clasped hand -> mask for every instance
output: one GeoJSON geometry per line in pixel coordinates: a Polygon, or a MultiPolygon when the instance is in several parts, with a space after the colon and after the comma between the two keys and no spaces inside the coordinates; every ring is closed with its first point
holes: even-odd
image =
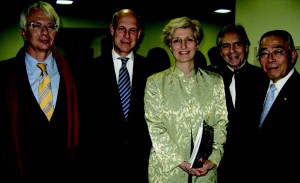
{"type": "Polygon", "coordinates": [[[202,167],[198,168],[190,168],[190,163],[186,162],[181,162],[183,163],[179,164],[179,167],[184,171],[191,175],[196,176],[205,176],[208,172],[209,170],[213,169],[216,165],[216,164],[209,160],[201,160],[203,159],[199,160],[202,161],[203,165],[202,167]]]}

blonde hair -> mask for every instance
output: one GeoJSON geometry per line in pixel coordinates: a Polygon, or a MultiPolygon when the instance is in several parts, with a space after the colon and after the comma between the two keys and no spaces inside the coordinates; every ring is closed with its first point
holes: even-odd
{"type": "Polygon", "coordinates": [[[195,19],[190,19],[189,17],[183,16],[185,17],[181,17],[170,20],[168,24],[163,28],[162,33],[162,38],[164,43],[169,47],[172,39],[172,37],[176,29],[181,28],[190,28],[192,29],[194,33],[194,37],[196,41],[196,43],[198,46],[201,42],[204,36],[203,30],[199,21],[195,19]]]}

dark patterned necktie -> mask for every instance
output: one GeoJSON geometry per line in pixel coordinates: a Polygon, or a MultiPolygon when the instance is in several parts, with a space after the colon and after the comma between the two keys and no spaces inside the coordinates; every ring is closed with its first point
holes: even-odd
{"type": "Polygon", "coordinates": [[[47,73],[45,64],[40,63],[36,65],[41,69],[41,73],[39,81],[40,83],[38,89],[39,103],[41,108],[47,117],[49,122],[54,111],[54,108],[52,100],[52,92],[51,88],[50,77],[47,73]]]}
{"type": "Polygon", "coordinates": [[[121,57],[117,59],[119,59],[122,61],[122,65],[119,72],[119,76],[118,85],[121,101],[125,118],[127,120],[129,110],[131,91],[131,86],[129,73],[127,69],[126,64],[129,58],[125,57],[126,58],[121,57]]]}

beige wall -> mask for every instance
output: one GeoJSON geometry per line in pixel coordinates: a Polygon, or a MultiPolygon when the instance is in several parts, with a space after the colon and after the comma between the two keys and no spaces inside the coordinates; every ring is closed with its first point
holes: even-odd
{"type": "MultiPolygon", "coordinates": [[[[236,0],[236,23],[240,23],[244,25],[248,35],[251,42],[249,57],[249,62],[259,66],[259,62],[255,59],[255,55],[254,50],[259,40],[261,35],[270,30],[279,29],[283,29],[288,31],[293,37],[294,42],[296,46],[300,46],[300,0],[236,0]]],[[[298,59],[296,69],[300,72],[300,67],[299,58],[298,59]]]]}
{"type": "MultiPolygon", "coordinates": [[[[149,49],[150,49],[157,46],[165,48],[168,52],[169,55],[171,59],[173,65],[175,61],[172,55],[170,50],[162,41],[161,35],[163,27],[168,23],[168,20],[164,20],[166,21],[152,23],[148,24],[145,25],[145,32],[144,38],[142,42],[138,51],[139,54],[146,56],[149,49]]],[[[217,25],[204,22],[201,22],[204,32],[204,38],[201,43],[199,49],[204,55],[206,58],[208,65],[210,64],[209,59],[207,55],[208,50],[212,47],[216,45],[216,37],[219,31],[222,27],[217,25]]]]}
{"type": "MultiPolygon", "coordinates": [[[[20,48],[23,46],[23,40],[19,31],[19,22],[15,22],[17,23],[8,26],[3,29],[0,29],[0,60],[3,60],[8,59],[15,56],[20,48]]],[[[68,17],[61,17],[61,21],[62,27],[69,28],[100,28],[108,26],[108,22],[104,22],[100,21],[85,19],[76,19],[68,17]]],[[[92,45],[96,47],[96,50],[100,50],[100,44],[98,45],[92,45]]],[[[79,35],[77,36],[81,36],[83,35],[79,35]]],[[[76,37],[73,38],[76,39],[76,37]]]]}
{"type": "MultiPolygon", "coordinates": [[[[144,36],[142,41],[137,52],[142,55],[146,56],[149,49],[159,46],[160,47],[166,48],[171,59],[172,64],[174,63],[174,59],[169,49],[163,43],[161,37],[161,32],[163,28],[168,22],[170,20],[163,20],[159,22],[146,23],[145,25],[144,36]]],[[[0,60],[8,59],[15,56],[17,52],[23,44],[22,38],[19,32],[18,21],[13,25],[9,26],[4,29],[4,31],[0,31],[0,60]]],[[[221,28],[221,26],[205,22],[201,22],[204,30],[204,39],[200,45],[199,49],[205,56],[209,65],[209,59],[207,55],[208,50],[216,44],[215,41],[218,32],[221,28]]],[[[63,17],[62,15],[61,19],[63,28],[108,28],[110,22],[103,22],[99,20],[75,19],[70,17],[63,17]]],[[[91,46],[94,50],[94,57],[99,56],[101,48],[100,42],[101,38],[100,36],[91,42],[91,46]]],[[[83,35],[77,35],[80,36],[85,36],[83,35]]],[[[73,38],[76,39],[76,37],[73,38]]]]}
{"type": "MultiPolygon", "coordinates": [[[[236,23],[241,23],[245,27],[251,42],[249,57],[249,62],[259,66],[259,62],[255,58],[254,50],[261,35],[267,31],[275,29],[284,29],[288,31],[292,34],[296,46],[300,46],[300,0],[236,0],[236,23]]],[[[15,25],[8,26],[4,29],[0,30],[0,60],[7,59],[16,55],[17,52],[23,44],[23,42],[19,32],[18,23],[17,21],[15,25]]],[[[175,62],[168,48],[163,44],[160,36],[162,28],[169,20],[163,20],[159,22],[149,23],[145,25],[145,36],[138,50],[139,54],[146,56],[148,49],[158,46],[166,48],[171,58],[172,62],[175,62]]],[[[76,19],[68,17],[61,17],[63,27],[68,28],[108,28],[109,22],[103,22],[99,20],[76,19]]],[[[221,28],[220,26],[205,22],[201,22],[204,29],[205,38],[201,44],[199,49],[206,57],[208,63],[207,51],[216,44],[215,39],[218,32],[221,28]]],[[[95,51],[95,56],[99,55],[100,46],[99,42],[100,38],[91,43],[91,47],[93,47],[95,51]]],[[[300,72],[300,65],[299,60],[295,68],[300,72]]]]}

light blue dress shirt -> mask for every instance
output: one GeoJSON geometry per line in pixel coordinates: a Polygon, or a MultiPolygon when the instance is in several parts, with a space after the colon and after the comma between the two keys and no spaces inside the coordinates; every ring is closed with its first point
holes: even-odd
{"type": "MultiPolygon", "coordinates": [[[[38,102],[39,99],[38,94],[39,78],[41,71],[36,64],[40,63],[40,62],[31,56],[27,53],[26,53],[25,57],[25,61],[26,69],[31,88],[35,97],[38,102]]],[[[47,70],[49,77],[50,75],[53,98],[53,103],[54,107],[55,107],[57,99],[60,77],[56,63],[55,58],[54,59],[52,52],[46,59],[43,63],[47,64],[47,70]]]]}

